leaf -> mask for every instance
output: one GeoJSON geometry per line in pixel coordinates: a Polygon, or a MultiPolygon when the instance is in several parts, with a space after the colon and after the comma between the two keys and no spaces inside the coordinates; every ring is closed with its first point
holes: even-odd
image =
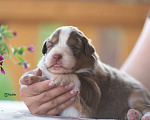
{"type": "Polygon", "coordinates": [[[2,25],[1,28],[1,33],[2,33],[7,30],[8,26],[6,25],[2,25]]]}
{"type": "Polygon", "coordinates": [[[3,55],[4,54],[3,49],[3,45],[0,45],[0,55],[3,55]]]}
{"type": "Polygon", "coordinates": [[[0,53],[2,56],[3,52],[3,45],[0,45],[0,53]]]}
{"type": "Polygon", "coordinates": [[[10,38],[14,38],[12,36],[8,34],[4,34],[4,37],[10,38]]]}
{"type": "Polygon", "coordinates": [[[5,47],[8,54],[8,57],[10,57],[10,52],[8,47],[5,43],[4,46],[5,47]]]}
{"type": "Polygon", "coordinates": [[[6,25],[2,25],[0,28],[0,36],[3,37],[12,38],[12,34],[11,36],[12,32],[11,30],[7,30],[8,26],[6,25]]]}
{"type": "Polygon", "coordinates": [[[17,64],[22,66],[23,64],[23,62],[21,62],[17,63],[17,64]]]}
{"type": "Polygon", "coordinates": [[[5,31],[3,34],[3,36],[9,38],[13,38],[11,34],[13,32],[11,31],[5,31]]]}
{"type": "Polygon", "coordinates": [[[26,61],[22,58],[23,57],[18,56],[16,57],[22,62],[26,61]]]}
{"type": "Polygon", "coordinates": [[[0,50],[0,55],[4,56],[3,55],[3,52],[1,51],[0,50]]]}
{"type": "Polygon", "coordinates": [[[15,45],[13,53],[14,56],[18,51],[18,49],[15,45]]]}
{"type": "Polygon", "coordinates": [[[18,54],[23,55],[24,50],[24,46],[20,47],[18,50],[18,54]]]}
{"type": "Polygon", "coordinates": [[[5,42],[3,38],[1,41],[0,39],[0,44],[6,43],[5,42]]]}
{"type": "Polygon", "coordinates": [[[3,45],[0,45],[0,51],[3,47],[3,45]]]}

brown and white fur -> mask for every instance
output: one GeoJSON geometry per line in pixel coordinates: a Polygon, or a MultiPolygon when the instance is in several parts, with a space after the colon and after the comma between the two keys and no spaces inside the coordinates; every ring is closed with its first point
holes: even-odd
{"type": "Polygon", "coordinates": [[[58,85],[65,85],[71,83],[69,82],[74,82],[75,86],[74,88],[78,93],[77,98],[74,104],[62,112],[60,115],[65,116],[77,117],[100,118],[107,119],[107,118],[135,120],[141,120],[139,119],[146,120],[147,116],[149,120],[150,120],[150,96],[145,88],[137,81],[128,75],[103,63],[99,59],[99,57],[96,52],[89,39],[80,31],[75,27],[68,26],[64,27],[61,27],[55,30],[53,34],[45,41],[42,50],[43,56],[38,65],[38,66],[42,71],[42,76],[48,79],[52,80],[58,85]]]}

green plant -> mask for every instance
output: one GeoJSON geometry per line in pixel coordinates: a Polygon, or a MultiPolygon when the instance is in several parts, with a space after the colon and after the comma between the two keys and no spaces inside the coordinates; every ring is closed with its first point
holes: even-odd
{"type": "Polygon", "coordinates": [[[3,70],[2,65],[3,62],[5,57],[10,58],[14,63],[19,65],[23,67],[24,67],[25,71],[28,69],[28,64],[26,60],[23,60],[25,59],[21,56],[25,55],[25,51],[29,51],[33,53],[34,53],[34,46],[32,45],[28,47],[23,46],[19,47],[15,46],[16,47],[12,47],[10,44],[8,47],[7,41],[8,39],[12,39],[12,38],[17,36],[17,33],[10,30],[8,30],[8,26],[7,25],[4,25],[0,26],[0,58],[4,58],[2,59],[0,59],[0,72],[1,72],[4,74],[3,70]],[[12,57],[12,56],[16,57],[18,60],[18,62],[15,61],[12,57]]]}

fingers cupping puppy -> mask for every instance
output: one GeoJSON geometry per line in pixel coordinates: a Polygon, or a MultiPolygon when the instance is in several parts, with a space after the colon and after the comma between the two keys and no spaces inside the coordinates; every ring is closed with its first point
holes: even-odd
{"type": "MultiPolygon", "coordinates": [[[[56,115],[71,105],[75,101],[77,93],[73,88],[74,84],[72,83],[68,84],[70,85],[62,86],[57,86],[52,82],[54,81],[48,80],[40,82],[36,82],[40,80],[38,80],[36,81],[37,76],[34,74],[41,74],[39,71],[34,73],[34,71],[31,72],[27,74],[33,74],[31,75],[35,76],[34,84],[30,85],[26,82],[25,84],[29,85],[27,87],[23,87],[20,91],[20,95],[22,99],[25,103],[29,110],[32,114],[47,115],[56,115]]],[[[23,84],[24,79],[24,76],[23,78],[21,78],[23,84]]]]}

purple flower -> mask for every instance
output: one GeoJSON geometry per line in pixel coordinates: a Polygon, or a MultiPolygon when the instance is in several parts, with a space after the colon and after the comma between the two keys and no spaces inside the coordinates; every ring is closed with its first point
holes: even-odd
{"type": "Polygon", "coordinates": [[[5,72],[3,68],[2,69],[3,60],[4,62],[4,58],[1,54],[0,57],[0,72],[3,74],[5,74],[5,72]]]}
{"type": "Polygon", "coordinates": [[[26,61],[23,62],[24,68],[25,72],[28,68],[28,65],[26,61]]]}
{"type": "Polygon", "coordinates": [[[13,36],[16,37],[17,36],[17,32],[13,32],[13,36]]]}
{"type": "Polygon", "coordinates": [[[32,45],[28,47],[27,50],[33,53],[34,53],[34,46],[32,45]]]}

